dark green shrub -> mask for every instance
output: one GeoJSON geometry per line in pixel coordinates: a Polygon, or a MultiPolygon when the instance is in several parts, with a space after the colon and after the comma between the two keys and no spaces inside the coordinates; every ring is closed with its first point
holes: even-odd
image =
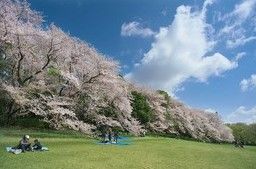
{"type": "Polygon", "coordinates": [[[1,55],[1,51],[0,53],[0,77],[1,79],[6,80],[10,79],[11,75],[11,66],[9,62],[8,64],[8,61],[4,59],[3,58],[1,55]]]}
{"type": "Polygon", "coordinates": [[[12,101],[10,97],[8,97],[4,91],[0,91],[0,126],[2,126],[6,125],[10,122],[11,118],[10,109],[11,109],[12,101]]]}
{"type": "Polygon", "coordinates": [[[86,117],[86,112],[88,108],[91,101],[91,97],[85,93],[81,93],[76,100],[75,112],[77,116],[80,120],[84,121],[89,120],[86,117]]]}
{"type": "MultiPolygon", "coordinates": [[[[8,98],[6,94],[0,92],[0,94],[3,94],[0,97],[0,126],[14,126],[27,127],[32,128],[30,127],[37,128],[49,128],[49,125],[45,122],[39,117],[33,114],[24,116],[18,116],[18,118],[14,112],[10,112],[10,110],[13,104],[13,101],[8,98]]],[[[17,110],[18,110],[18,108],[14,108],[17,110]]]]}
{"type": "Polygon", "coordinates": [[[60,76],[60,70],[54,67],[50,67],[50,69],[49,67],[47,71],[49,72],[47,72],[49,76],[53,76],[56,77],[60,76]]]}
{"type": "Polygon", "coordinates": [[[163,95],[166,101],[166,103],[163,103],[161,106],[165,107],[166,109],[170,103],[170,97],[167,92],[162,90],[158,90],[157,92],[162,95],[163,95]]]}
{"type": "Polygon", "coordinates": [[[6,106],[4,102],[3,103],[1,99],[0,101],[0,126],[4,126],[5,123],[7,118],[6,115],[6,107],[4,106],[6,106]]]}
{"type": "Polygon", "coordinates": [[[154,120],[154,115],[153,111],[150,106],[147,100],[146,96],[145,96],[142,94],[135,91],[134,91],[131,93],[133,97],[132,104],[131,104],[133,108],[132,116],[138,119],[142,124],[146,124],[147,123],[154,120]]]}
{"type": "Polygon", "coordinates": [[[88,110],[91,103],[92,102],[93,102],[92,98],[86,93],[80,93],[78,97],[77,96],[76,101],[75,112],[78,119],[86,123],[97,125],[97,112],[91,111],[88,110]]]}
{"type": "Polygon", "coordinates": [[[103,108],[98,112],[98,113],[107,117],[117,118],[118,117],[118,113],[115,109],[114,107],[110,106],[109,107],[103,108]]]}
{"type": "Polygon", "coordinates": [[[253,124],[237,123],[235,124],[226,124],[233,130],[233,134],[235,138],[235,140],[244,142],[245,144],[252,145],[256,145],[256,125],[255,123],[253,124]]]}
{"type": "Polygon", "coordinates": [[[12,125],[17,126],[28,128],[35,128],[46,129],[50,129],[49,124],[45,122],[39,117],[35,115],[26,115],[28,116],[20,117],[16,118],[16,119],[13,123],[12,125]]]}

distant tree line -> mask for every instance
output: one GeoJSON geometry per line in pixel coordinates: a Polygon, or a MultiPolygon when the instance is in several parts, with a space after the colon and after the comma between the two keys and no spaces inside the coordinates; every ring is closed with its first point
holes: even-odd
{"type": "Polygon", "coordinates": [[[236,141],[240,141],[247,145],[256,145],[256,123],[250,124],[240,123],[236,123],[234,124],[228,124],[229,127],[233,130],[233,134],[235,138],[236,141]]]}

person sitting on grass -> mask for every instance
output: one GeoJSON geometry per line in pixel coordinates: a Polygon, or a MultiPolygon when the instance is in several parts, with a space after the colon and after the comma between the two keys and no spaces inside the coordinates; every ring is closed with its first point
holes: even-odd
{"type": "Polygon", "coordinates": [[[26,151],[32,151],[31,143],[30,143],[29,139],[29,135],[24,135],[22,139],[20,140],[19,145],[15,148],[17,149],[21,149],[23,153],[26,151]]]}
{"type": "Polygon", "coordinates": [[[32,146],[33,150],[42,150],[42,146],[38,139],[35,139],[34,141],[34,145],[32,146]]]}

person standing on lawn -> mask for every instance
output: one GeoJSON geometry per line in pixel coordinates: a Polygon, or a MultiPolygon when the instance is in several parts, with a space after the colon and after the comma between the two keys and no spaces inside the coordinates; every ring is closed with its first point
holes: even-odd
{"type": "Polygon", "coordinates": [[[118,143],[118,140],[119,134],[117,129],[115,132],[114,130],[114,142],[117,143],[118,143]]]}
{"type": "Polygon", "coordinates": [[[112,132],[111,128],[109,128],[108,135],[108,139],[109,143],[112,143],[112,132]]]}

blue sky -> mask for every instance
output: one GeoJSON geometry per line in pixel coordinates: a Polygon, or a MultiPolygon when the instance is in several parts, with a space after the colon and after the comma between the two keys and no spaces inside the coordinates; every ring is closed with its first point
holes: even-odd
{"type": "Polygon", "coordinates": [[[28,0],[31,4],[32,8],[42,12],[47,23],[54,23],[65,31],[89,43],[105,55],[119,61],[122,67],[121,73],[129,80],[158,89],[166,90],[173,96],[192,107],[218,112],[226,122],[256,122],[256,0],[185,0],[181,1],[161,0],[90,0],[28,0]]]}

